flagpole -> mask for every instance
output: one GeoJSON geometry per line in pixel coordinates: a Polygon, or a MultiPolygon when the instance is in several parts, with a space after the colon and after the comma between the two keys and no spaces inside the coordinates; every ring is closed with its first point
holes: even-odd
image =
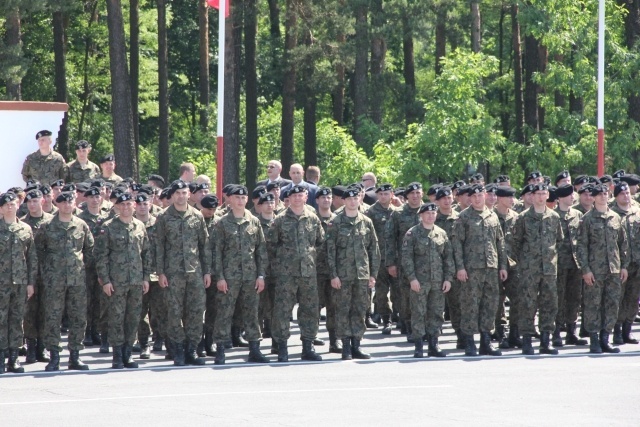
{"type": "Polygon", "coordinates": [[[597,104],[597,170],[598,176],[604,175],[604,142],[605,138],[604,125],[604,77],[605,33],[605,0],[599,0],[599,14],[598,37],[598,70],[597,81],[598,85],[597,104]]]}
{"type": "Polygon", "coordinates": [[[218,85],[217,108],[217,150],[216,154],[217,168],[216,191],[218,198],[222,201],[224,144],[224,111],[225,57],[225,36],[226,12],[227,2],[223,0],[219,2],[219,26],[218,51],[219,55],[218,64],[218,85]]]}

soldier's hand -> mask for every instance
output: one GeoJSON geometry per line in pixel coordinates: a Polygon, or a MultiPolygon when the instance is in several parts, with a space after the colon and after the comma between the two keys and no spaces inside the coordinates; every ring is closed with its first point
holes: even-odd
{"type": "Polygon", "coordinates": [[[208,274],[204,274],[203,278],[204,284],[205,289],[208,289],[210,287],[211,283],[211,274],[207,273],[208,274]]]}
{"type": "Polygon", "coordinates": [[[375,277],[371,276],[370,275],[368,286],[370,288],[374,288],[376,283],[376,281],[375,277]]]}
{"type": "Polygon", "coordinates": [[[508,276],[508,274],[507,270],[500,270],[499,273],[500,280],[503,282],[507,280],[508,276]]]}
{"type": "Polygon", "coordinates": [[[168,281],[166,275],[162,274],[160,274],[158,279],[160,287],[165,288],[169,286],[168,281]]]}
{"type": "Polygon", "coordinates": [[[222,279],[217,282],[217,287],[218,291],[222,292],[226,294],[228,291],[228,285],[226,281],[227,280],[222,279]]]}
{"type": "Polygon", "coordinates": [[[331,286],[335,289],[341,289],[341,280],[337,277],[333,279],[331,279],[331,286]]]}
{"type": "Polygon", "coordinates": [[[143,281],[142,285],[143,289],[143,294],[147,294],[149,290],[149,282],[147,281],[143,281]]]}
{"type": "Polygon", "coordinates": [[[419,292],[421,288],[420,284],[418,280],[415,279],[410,282],[410,284],[411,290],[414,292],[419,292]]]}
{"type": "Polygon", "coordinates": [[[396,276],[397,278],[397,267],[395,266],[388,266],[387,269],[390,276],[395,278],[396,276]]]}
{"type": "Polygon", "coordinates": [[[27,288],[27,299],[30,299],[34,294],[35,293],[35,289],[33,285],[28,285],[27,288]]]}
{"type": "Polygon", "coordinates": [[[591,286],[593,286],[595,282],[595,278],[592,272],[590,272],[588,273],[583,275],[583,279],[586,285],[591,286]]]}
{"type": "Polygon", "coordinates": [[[265,287],[265,283],[264,279],[260,278],[257,278],[256,280],[256,284],[255,289],[256,289],[258,294],[262,292],[263,291],[265,287]]]}
{"type": "Polygon", "coordinates": [[[620,278],[622,283],[626,282],[626,281],[628,278],[628,270],[623,268],[620,272],[620,278]]]}
{"type": "Polygon", "coordinates": [[[457,279],[462,282],[466,282],[468,279],[468,275],[465,269],[464,269],[457,271],[457,279]]]}
{"type": "Polygon", "coordinates": [[[442,291],[445,293],[449,292],[451,288],[451,282],[447,281],[445,281],[443,282],[442,291]]]}
{"type": "Polygon", "coordinates": [[[108,283],[103,285],[103,291],[107,296],[111,296],[114,291],[114,289],[111,283],[108,283]]]}

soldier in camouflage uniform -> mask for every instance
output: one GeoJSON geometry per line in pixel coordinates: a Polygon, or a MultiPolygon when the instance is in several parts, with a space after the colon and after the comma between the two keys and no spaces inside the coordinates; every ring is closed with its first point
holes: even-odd
{"type": "Polygon", "coordinates": [[[517,217],[511,235],[510,252],[517,263],[521,279],[521,298],[519,302],[521,313],[518,324],[523,334],[522,354],[533,355],[532,336],[535,332],[534,321],[537,310],[539,327],[541,332],[540,354],[558,354],[558,350],[554,348],[550,340],[554,330],[558,304],[558,299],[556,283],[557,277],[557,262],[558,258],[557,247],[563,243],[563,235],[559,215],[545,205],[549,195],[548,186],[544,184],[535,184],[532,191],[533,199],[533,206],[522,213],[517,217]]]}
{"type": "Polygon", "coordinates": [[[86,306],[87,300],[84,270],[85,262],[91,260],[94,240],[88,225],[82,220],[74,216],[75,204],[74,194],[70,192],[62,192],[56,199],[59,210],[50,221],[42,223],[35,236],[36,249],[45,256],[41,262],[44,286],[45,314],[45,344],[51,355],[50,361],[44,370],[51,371],[59,370],[59,353],[62,349],[60,345],[60,326],[65,308],[69,321],[68,347],[70,352],[68,369],[87,370],[88,366],[80,360],[79,353],[83,346],[82,341],[86,325],[86,306]]]}
{"type": "Polygon", "coordinates": [[[22,324],[25,307],[25,296],[30,299],[34,293],[37,270],[37,257],[33,234],[31,228],[16,217],[18,206],[18,201],[15,194],[8,192],[0,195],[0,212],[3,217],[0,221],[0,270],[3,274],[3,278],[0,284],[0,374],[5,373],[5,356],[8,356],[7,372],[20,373],[24,372],[24,368],[20,364],[18,358],[18,349],[22,344],[23,333],[22,324]]]}
{"type": "Polygon", "coordinates": [[[277,215],[285,211],[286,207],[280,198],[281,193],[281,189],[282,181],[274,181],[266,184],[267,193],[268,192],[274,195],[276,203],[274,210],[274,214],[277,215]]]}
{"type": "Polygon", "coordinates": [[[444,320],[443,316],[445,300],[445,294],[450,291],[455,268],[453,257],[452,248],[446,232],[435,224],[438,213],[436,203],[427,203],[422,205],[419,211],[421,223],[408,230],[403,240],[402,255],[403,270],[410,283],[411,291],[410,297],[412,308],[412,324],[415,347],[414,357],[423,358],[423,336],[427,335],[428,343],[428,356],[444,357],[445,353],[439,348],[438,339],[444,320]]]}
{"type": "Polygon", "coordinates": [[[215,364],[225,364],[225,343],[230,337],[230,327],[237,301],[241,301],[244,327],[249,344],[249,362],[264,363],[268,362],[259,349],[260,330],[258,317],[259,295],[264,289],[265,283],[264,279],[267,262],[266,244],[260,221],[245,208],[248,200],[248,191],[246,187],[237,185],[227,193],[231,210],[215,224],[215,255],[213,269],[218,292],[216,296],[216,318],[214,326],[214,341],[217,342],[215,364]]]}
{"type": "MultiPolygon", "coordinates": [[[[206,295],[204,325],[203,331],[204,335],[203,339],[199,345],[198,352],[199,356],[215,356],[215,351],[213,347],[214,342],[213,338],[214,326],[216,314],[216,305],[215,303],[217,291],[217,287],[211,286],[205,290],[206,295]]],[[[211,250],[212,258],[211,263],[212,267],[215,256],[215,230],[214,225],[220,219],[216,215],[216,210],[218,206],[218,198],[212,194],[208,194],[200,200],[201,212],[205,221],[209,235],[209,245],[211,250]]]]}
{"type": "Polygon", "coordinates": [[[494,328],[495,316],[499,299],[499,281],[507,280],[507,258],[505,252],[504,238],[498,217],[494,212],[487,209],[484,203],[484,188],[478,184],[471,187],[471,207],[461,212],[455,223],[452,236],[452,242],[457,273],[457,279],[462,282],[460,298],[461,307],[466,307],[462,312],[461,329],[466,338],[465,355],[470,356],[477,356],[477,351],[473,335],[479,331],[481,335],[480,354],[501,355],[501,352],[491,345],[491,332],[494,328]]]}
{"type": "Polygon", "coordinates": [[[196,354],[196,348],[201,338],[202,330],[202,322],[206,298],[205,289],[211,285],[210,265],[211,255],[208,239],[208,234],[203,217],[197,210],[188,205],[189,189],[185,181],[177,180],[172,183],[171,198],[174,203],[159,215],[156,222],[157,237],[156,256],[156,266],[160,287],[167,288],[168,324],[167,334],[174,348],[174,364],[179,367],[188,364],[201,365],[206,362],[196,354]]]}
{"type": "Polygon", "coordinates": [[[299,305],[298,319],[303,347],[302,360],[322,360],[312,345],[318,331],[318,292],[316,280],[316,248],[321,246],[324,239],[324,233],[320,221],[315,213],[305,205],[308,194],[306,186],[295,185],[291,188],[289,197],[290,205],[288,209],[276,217],[269,237],[271,253],[269,259],[277,259],[276,270],[277,283],[273,309],[272,336],[278,347],[278,362],[288,362],[287,340],[291,337],[289,319],[297,299],[299,305]]]}
{"type": "Polygon", "coordinates": [[[619,215],[608,208],[608,191],[600,184],[591,188],[591,194],[594,198],[594,208],[584,215],[578,234],[577,259],[578,267],[581,271],[585,283],[584,294],[584,323],[590,338],[590,353],[616,353],[620,351],[618,347],[612,347],[609,342],[609,336],[617,320],[620,300],[622,283],[626,281],[628,273],[627,268],[629,263],[627,235],[619,215]]]}
{"type": "Polygon", "coordinates": [[[326,239],[327,260],[330,272],[332,291],[332,299],[336,312],[336,338],[342,340],[342,360],[361,359],[370,359],[370,355],[360,350],[360,344],[365,331],[365,315],[370,304],[367,289],[375,286],[375,276],[380,266],[380,257],[377,238],[373,222],[359,211],[361,190],[354,188],[346,191],[342,197],[345,201],[345,210],[328,223],[326,239]]]}
{"type": "Polygon", "coordinates": [[[115,173],[116,162],[115,161],[115,156],[112,154],[107,154],[101,158],[100,163],[100,167],[102,171],[100,179],[115,186],[119,184],[124,180],[120,176],[115,173]]]}
{"type": "Polygon", "coordinates": [[[64,179],[67,175],[67,170],[65,161],[63,156],[57,152],[53,151],[52,144],[51,132],[47,130],[42,130],[35,135],[38,142],[39,150],[27,156],[23,165],[22,172],[23,181],[34,180],[44,183],[48,183],[57,179],[64,179]]]}
{"type": "Polygon", "coordinates": [[[83,140],[81,140],[76,143],[76,158],[74,161],[67,163],[67,169],[68,173],[66,179],[67,182],[73,182],[77,183],[91,181],[100,177],[101,171],[99,166],[88,159],[89,154],[92,148],[90,142],[83,140]]]}

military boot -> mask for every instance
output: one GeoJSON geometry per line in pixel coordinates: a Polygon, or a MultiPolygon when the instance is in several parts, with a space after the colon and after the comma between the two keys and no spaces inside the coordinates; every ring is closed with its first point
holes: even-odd
{"type": "Polygon", "coordinates": [[[370,314],[367,314],[366,318],[365,316],[365,325],[367,329],[378,329],[379,325],[372,320],[370,314]]]}
{"type": "Polygon", "coordinates": [[[140,347],[141,345],[140,359],[150,359],[150,349],[149,342],[148,338],[140,338],[140,347]]]}
{"type": "Polygon", "coordinates": [[[321,339],[317,337],[313,340],[313,344],[316,346],[321,346],[325,345],[325,342],[321,339]]]}
{"type": "Polygon", "coordinates": [[[277,361],[280,362],[288,362],[288,354],[287,341],[285,340],[283,341],[279,341],[277,342],[278,352],[278,357],[277,361]]]}
{"type": "Polygon", "coordinates": [[[173,355],[174,365],[177,366],[185,366],[185,356],[184,343],[182,342],[175,342],[171,342],[173,349],[173,355]]]}
{"type": "Polygon", "coordinates": [[[265,338],[271,338],[271,322],[269,319],[265,319],[264,322],[264,326],[262,332],[262,337],[265,338]]]}
{"type": "Polygon", "coordinates": [[[122,346],[113,346],[112,367],[112,369],[122,369],[124,368],[123,357],[122,346]]]}
{"type": "Polygon", "coordinates": [[[205,332],[205,348],[206,356],[215,356],[216,352],[213,347],[213,333],[211,332],[205,332]]]}
{"type": "Polygon", "coordinates": [[[599,354],[603,353],[603,352],[598,335],[598,333],[591,333],[589,334],[590,340],[590,353],[599,354]]]}
{"type": "Polygon", "coordinates": [[[166,337],[165,342],[166,352],[165,356],[165,360],[174,360],[174,348],[170,339],[166,337]]]}
{"type": "Polygon", "coordinates": [[[341,354],[342,352],[343,346],[341,341],[337,340],[335,330],[330,330],[328,331],[329,335],[329,342],[330,340],[329,352],[332,353],[341,354]]]}
{"type": "Polygon", "coordinates": [[[555,347],[562,347],[564,346],[563,341],[561,335],[561,329],[560,325],[556,324],[555,331],[554,329],[552,340],[552,345],[555,347]]]}
{"type": "Polygon", "coordinates": [[[204,336],[203,336],[198,344],[196,348],[196,354],[200,357],[206,357],[205,342],[204,336]]]}
{"type": "Polygon", "coordinates": [[[480,345],[479,354],[482,355],[498,356],[502,356],[502,352],[494,347],[491,342],[491,332],[480,332],[480,345]]]}
{"type": "Polygon", "coordinates": [[[214,361],[215,366],[216,365],[224,365],[226,360],[225,353],[225,346],[223,342],[219,342],[217,343],[216,344],[216,353],[214,361]]]}
{"type": "Polygon", "coordinates": [[[139,367],[138,363],[133,360],[132,355],[132,346],[129,344],[125,344],[122,348],[122,356],[124,367],[130,369],[134,369],[139,367]]]}
{"type": "Polygon", "coordinates": [[[370,359],[371,355],[360,350],[361,340],[354,337],[352,337],[351,340],[351,349],[352,357],[355,359],[370,359]]]}
{"type": "Polygon", "coordinates": [[[416,358],[424,358],[423,341],[419,340],[414,343],[414,352],[413,357],[416,358]]]}
{"type": "Polygon", "coordinates": [[[524,355],[533,355],[536,353],[535,352],[532,345],[532,336],[529,334],[524,334],[522,338],[522,345],[521,347],[523,356],[524,355]]]}
{"type": "Polygon", "coordinates": [[[153,350],[154,352],[158,352],[162,351],[164,341],[162,337],[158,336],[155,340],[154,338],[153,350]]]}
{"type": "Polygon", "coordinates": [[[241,329],[239,328],[232,327],[231,330],[231,335],[232,343],[233,347],[248,347],[249,345],[247,341],[242,337],[241,329]]]}
{"type": "Polygon", "coordinates": [[[80,358],[79,354],[79,350],[70,350],[70,353],[68,367],[69,370],[79,370],[83,371],[85,370],[89,370],[89,366],[84,363],[80,358]]]}
{"type": "Polygon", "coordinates": [[[456,339],[457,337],[456,344],[456,349],[464,350],[466,347],[466,338],[465,336],[460,329],[455,329],[456,339]]]}
{"type": "Polygon", "coordinates": [[[43,341],[40,339],[37,340],[36,351],[36,360],[39,362],[44,362],[48,363],[50,360],[43,341]]]}
{"type": "Polygon", "coordinates": [[[311,361],[321,361],[322,357],[316,353],[313,344],[313,340],[303,339],[302,342],[302,350],[301,359],[311,361]]]}
{"type": "Polygon", "coordinates": [[[13,349],[10,348],[9,351],[8,365],[6,368],[7,372],[18,373],[24,373],[24,369],[21,365],[19,361],[18,350],[17,348],[13,349]]]}
{"type": "Polygon", "coordinates": [[[132,349],[133,352],[140,353],[141,351],[141,345],[139,341],[137,341],[133,344],[132,349]]]}
{"type": "Polygon", "coordinates": [[[523,344],[523,340],[520,338],[519,329],[517,325],[512,325],[510,329],[509,334],[508,340],[510,348],[522,348],[523,344]]]}
{"type": "Polygon", "coordinates": [[[620,345],[624,344],[624,341],[622,335],[622,324],[617,322],[614,326],[613,339],[613,344],[620,345]]]}
{"type": "Polygon", "coordinates": [[[407,334],[407,339],[406,337],[407,342],[412,343],[414,343],[414,339],[412,333],[412,326],[410,321],[405,321],[406,328],[407,334]]]}
{"type": "Polygon", "coordinates": [[[189,365],[200,366],[205,365],[205,360],[199,356],[196,350],[196,345],[189,341],[187,341],[185,345],[185,363],[189,365]]]}
{"type": "Polygon", "coordinates": [[[85,330],[85,335],[82,343],[83,343],[84,346],[93,346],[94,344],[93,339],[91,333],[91,329],[88,325],[85,330]]]}
{"type": "Polygon", "coordinates": [[[276,340],[272,338],[272,341],[270,353],[275,355],[279,354],[278,351],[278,345],[276,340]]]}
{"type": "Polygon", "coordinates": [[[25,362],[25,364],[29,364],[36,363],[37,359],[37,340],[35,339],[27,338],[27,354],[25,362]]]}
{"type": "Polygon", "coordinates": [[[60,361],[59,352],[56,350],[51,350],[50,353],[50,359],[49,363],[45,366],[45,371],[59,371],[59,365],[60,361]]]}
{"type": "Polygon", "coordinates": [[[351,339],[350,337],[346,337],[341,340],[342,344],[341,356],[342,360],[353,360],[351,344],[351,339]]]}
{"type": "Polygon", "coordinates": [[[565,340],[565,345],[579,345],[583,346],[588,344],[587,340],[579,338],[576,334],[577,327],[576,323],[567,323],[567,330],[565,340]]]}
{"type": "Polygon", "coordinates": [[[105,332],[101,334],[101,343],[99,351],[99,353],[106,354],[110,353],[109,352],[109,347],[108,334],[109,333],[105,332]]]}
{"type": "Polygon", "coordinates": [[[586,331],[585,327],[584,326],[584,321],[582,321],[581,324],[579,331],[579,337],[582,338],[590,337],[590,333],[586,331]]]}
{"type": "Polygon", "coordinates": [[[249,341],[249,352],[248,363],[268,363],[269,361],[260,351],[260,341],[249,341]]]}
{"type": "Polygon", "coordinates": [[[614,347],[609,344],[609,332],[603,329],[600,333],[600,345],[602,349],[603,352],[608,353],[619,353],[620,351],[619,347],[614,347]]]}
{"type": "MultiPolygon", "coordinates": [[[[539,350],[540,354],[546,354],[557,355],[559,350],[552,345],[550,337],[550,332],[544,330],[541,334],[540,348],[539,350]]],[[[560,334],[559,327],[555,329],[558,331],[558,337],[560,334]]]]}
{"type": "Polygon", "coordinates": [[[507,336],[505,330],[505,325],[499,324],[496,326],[496,330],[498,337],[499,348],[503,349],[507,349],[510,348],[509,345],[507,336]]]}
{"type": "Polygon", "coordinates": [[[5,372],[5,350],[0,350],[0,374],[4,374],[5,372]]]}
{"type": "Polygon", "coordinates": [[[386,335],[390,335],[392,330],[392,324],[390,320],[390,315],[383,315],[382,318],[383,325],[382,334],[386,335]]]}
{"type": "Polygon", "coordinates": [[[465,335],[465,355],[468,356],[478,356],[477,349],[474,339],[474,335],[472,334],[470,335],[465,335]]]}
{"type": "Polygon", "coordinates": [[[432,357],[436,357],[440,358],[442,357],[446,357],[446,354],[441,349],[439,346],[438,340],[438,336],[434,334],[433,334],[429,336],[428,345],[428,355],[432,357]]]}
{"type": "Polygon", "coordinates": [[[93,345],[98,345],[101,341],[100,333],[98,333],[96,328],[92,326],[91,331],[91,335],[93,343],[93,345]]]}
{"type": "Polygon", "coordinates": [[[625,321],[622,325],[622,335],[624,343],[629,344],[638,344],[639,342],[632,334],[631,332],[632,328],[632,323],[628,321],[625,321]]]}
{"type": "Polygon", "coordinates": [[[396,329],[400,329],[401,334],[406,335],[407,333],[407,329],[405,321],[401,320],[399,320],[396,324],[396,329]]]}

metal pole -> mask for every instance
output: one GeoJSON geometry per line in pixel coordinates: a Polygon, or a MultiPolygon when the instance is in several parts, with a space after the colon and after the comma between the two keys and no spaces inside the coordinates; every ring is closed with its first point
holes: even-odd
{"type": "Polygon", "coordinates": [[[222,201],[224,153],[224,106],[225,62],[225,48],[226,0],[219,0],[219,39],[218,48],[219,52],[218,71],[218,86],[217,109],[217,150],[216,154],[217,166],[216,192],[218,198],[222,201]]]}
{"type": "Polygon", "coordinates": [[[605,150],[604,145],[605,141],[604,122],[604,82],[605,48],[605,0],[599,0],[598,39],[598,73],[597,80],[598,84],[597,107],[597,170],[598,176],[604,175],[604,154],[605,150]]]}

